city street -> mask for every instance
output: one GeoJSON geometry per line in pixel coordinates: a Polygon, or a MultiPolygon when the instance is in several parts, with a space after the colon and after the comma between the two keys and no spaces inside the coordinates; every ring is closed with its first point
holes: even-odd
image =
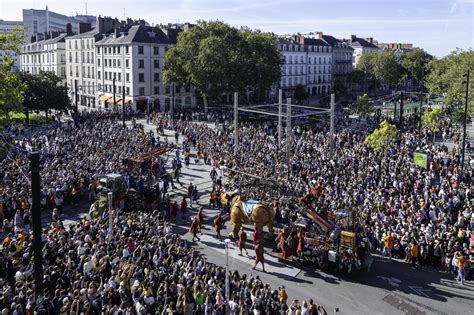
{"type": "MultiPolygon", "coordinates": [[[[407,263],[376,258],[370,273],[363,272],[347,276],[342,276],[335,272],[322,272],[307,266],[288,266],[267,254],[267,273],[261,272],[261,266],[257,266],[257,271],[252,270],[255,255],[253,250],[249,249],[249,257],[238,256],[236,246],[233,242],[230,249],[229,262],[230,269],[260,277],[265,282],[276,288],[282,284],[286,287],[290,298],[311,299],[323,305],[330,314],[336,306],[341,314],[454,314],[469,313],[474,306],[474,282],[467,282],[463,287],[456,282],[453,276],[428,268],[420,267],[414,270],[407,263]]],[[[189,217],[184,221],[178,217],[178,221],[174,228],[179,233],[201,252],[208,257],[208,261],[221,265],[225,265],[225,245],[217,239],[213,226],[213,220],[219,210],[207,208],[211,186],[209,175],[211,168],[207,165],[191,163],[189,168],[183,168],[183,176],[179,177],[184,186],[174,190],[169,196],[186,195],[186,189],[190,182],[198,186],[200,206],[204,206],[205,226],[200,242],[191,242],[191,235],[188,231],[191,221],[189,217]]],[[[231,223],[226,219],[226,228],[221,235],[227,235],[230,231],[231,223]]],[[[168,141],[174,141],[174,136],[167,130],[168,141]]],[[[146,131],[154,130],[154,126],[144,124],[146,131]]],[[[247,225],[247,234],[251,235],[252,227],[247,225]]]]}
{"type": "MultiPolygon", "coordinates": [[[[312,299],[332,314],[335,308],[339,309],[338,314],[458,314],[469,313],[474,306],[474,283],[470,280],[463,286],[457,283],[451,275],[426,267],[411,268],[411,265],[395,259],[391,262],[377,256],[370,272],[361,271],[351,275],[342,275],[336,271],[318,271],[312,265],[294,263],[288,264],[276,258],[269,248],[266,254],[266,273],[262,273],[260,264],[256,270],[252,270],[255,254],[248,241],[247,246],[250,255],[239,256],[236,243],[231,241],[229,253],[229,270],[258,277],[275,288],[284,284],[290,299],[312,299]]],[[[169,192],[170,197],[178,200],[187,195],[187,187],[191,182],[198,187],[199,196],[198,205],[194,205],[185,220],[178,214],[177,223],[173,225],[174,232],[181,234],[189,246],[193,246],[206,256],[208,261],[220,265],[226,265],[225,244],[217,239],[213,226],[213,220],[220,210],[216,209],[209,209],[208,204],[212,182],[209,176],[210,166],[202,164],[197,165],[192,162],[189,168],[183,167],[180,179],[183,186],[175,183],[177,187],[169,192]],[[192,217],[200,206],[204,206],[204,226],[200,241],[192,242],[189,230],[192,217]]],[[[79,206],[66,208],[63,217],[65,225],[76,222],[87,213],[90,203],[84,202],[79,206]]],[[[226,214],[226,223],[222,235],[228,235],[231,225],[226,214]]],[[[42,215],[43,225],[47,225],[50,219],[50,213],[46,212],[42,215]]],[[[144,119],[137,122],[145,124],[145,131],[155,130],[155,126],[146,124],[144,119]]],[[[165,130],[170,143],[174,141],[173,131],[165,130]]],[[[253,230],[251,226],[245,226],[250,239],[253,230]]],[[[173,156],[175,152],[169,152],[167,156],[173,156]]],[[[271,240],[267,240],[265,244],[270,244],[271,240]]]]}

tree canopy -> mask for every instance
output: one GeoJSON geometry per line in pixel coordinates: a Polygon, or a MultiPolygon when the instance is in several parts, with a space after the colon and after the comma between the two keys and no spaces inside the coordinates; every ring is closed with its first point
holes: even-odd
{"type": "Polygon", "coordinates": [[[428,74],[426,70],[428,63],[434,58],[432,56],[420,48],[415,48],[401,55],[401,65],[405,73],[405,78],[414,80],[418,85],[423,81],[425,75],[428,74]]]}
{"type": "MultiPolygon", "coordinates": [[[[465,94],[466,86],[463,82],[467,79],[464,76],[469,68],[471,71],[471,79],[470,77],[471,87],[474,77],[473,73],[474,67],[474,51],[471,50],[467,51],[458,50],[440,59],[434,59],[429,62],[428,66],[429,74],[426,79],[425,83],[430,94],[441,95],[446,95],[446,104],[450,106],[461,107],[465,102],[465,94]]],[[[474,114],[474,99],[471,92],[469,97],[468,108],[470,113],[474,114]]]]}
{"type": "Polygon", "coordinates": [[[20,72],[19,75],[20,80],[27,86],[27,89],[24,96],[23,106],[29,110],[34,110],[45,111],[53,109],[58,110],[63,110],[69,108],[70,104],[70,100],[67,93],[67,88],[62,83],[62,79],[52,72],[41,71],[39,74],[35,75],[25,72],[20,72]]]}
{"type": "Polygon", "coordinates": [[[377,151],[381,150],[386,147],[390,144],[397,140],[397,127],[393,124],[391,124],[385,120],[380,123],[379,128],[374,130],[370,135],[366,137],[365,142],[368,146],[377,151]]]}
{"type": "Polygon", "coordinates": [[[296,101],[300,102],[308,98],[309,94],[307,92],[305,88],[302,84],[298,84],[295,88],[294,96],[296,101]]]}
{"type": "Polygon", "coordinates": [[[365,95],[359,96],[357,98],[357,104],[355,110],[355,111],[363,116],[364,116],[373,111],[373,106],[371,102],[370,103],[369,98],[367,94],[363,94],[365,95]]]}
{"type": "Polygon", "coordinates": [[[383,83],[392,86],[398,84],[401,74],[401,68],[396,57],[392,51],[373,51],[361,56],[357,64],[356,70],[364,73],[366,89],[367,92],[367,84],[374,81],[379,83],[383,83]]]}
{"type": "Polygon", "coordinates": [[[18,28],[10,33],[0,33],[0,49],[5,52],[4,56],[0,59],[0,112],[5,116],[8,122],[9,115],[8,114],[13,111],[18,112],[22,111],[23,95],[26,87],[12,70],[14,63],[12,56],[20,53],[20,47],[24,37],[24,33],[22,28],[18,28]]]}
{"type": "Polygon", "coordinates": [[[271,34],[244,28],[238,29],[219,21],[206,22],[202,21],[189,30],[179,34],[177,44],[166,52],[165,59],[164,80],[168,83],[172,82],[195,87],[204,95],[215,98],[223,93],[240,92],[250,91],[259,94],[264,94],[280,77],[281,56],[277,48],[276,38],[271,34]]]}
{"type": "Polygon", "coordinates": [[[428,128],[430,132],[434,133],[439,131],[441,120],[442,115],[442,111],[440,108],[436,108],[431,110],[423,112],[422,121],[422,125],[428,128]]]}

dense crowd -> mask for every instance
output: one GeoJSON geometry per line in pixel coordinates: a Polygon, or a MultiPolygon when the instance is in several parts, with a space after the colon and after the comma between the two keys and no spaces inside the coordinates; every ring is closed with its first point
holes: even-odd
{"type": "MultiPolygon", "coordinates": [[[[114,235],[108,235],[108,215],[96,220],[84,220],[65,229],[60,221],[52,222],[51,227],[44,231],[44,300],[35,301],[32,277],[32,248],[29,235],[22,231],[14,237],[7,237],[3,243],[4,248],[0,263],[1,279],[4,290],[0,297],[0,307],[7,315],[9,310],[17,314],[32,314],[34,310],[39,313],[64,314],[225,314],[225,268],[211,264],[177,235],[157,212],[118,213],[114,221],[114,235]]],[[[250,277],[235,271],[230,274],[229,288],[231,293],[229,306],[230,314],[280,314],[294,314],[297,310],[302,314],[317,314],[318,307],[312,301],[290,302],[283,286],[276,291],[256,277],[250,277]]]]}
{"type": "Polygon", "coordinates": [[[132,158],[149,151],[153,144],[149,136],[139,129],[135,128],[125,128],[111,120],[109,115],[104,113],[98,113],[77,115],[74,120],[54,123],[47,133],[29,136],[15,137],[10,132],[1,136],[9,146],[9,155],[0,162],[0,220],[3,230],[7,232],[24,225],[28,228],[31,220],[28,210],[31,204],[29,174],[29,152],[34,149],[41,154],[41,180],[43,188],[41,192],[41,204],[43,208],[52,210],[56,207],[60,213],[64,205],[76,204],[82,198],[95,198],[95,192],[99,179],[107,173],[118,172],[123,172],[122,158],[132,158]]]}
{"type": "MultiPolygon", "coordinates": [[[[454,272],[463,269],[468,276],[472,255],[469,246],[473,225],[472,200],[472,170],[468,167],[460,174],[460,151],[450,152],[447,147],[430,143],[427,132],[420,140],[416,130],[416,117],[406,119],[406,124],[414,123],[415,128],[399,133],[399,141],[381,151],[373,151],[364,142],[365,134],[348,129],[341,130],[335,134],[335,156],[330,156],[328,136],[326,131],[295,126],[292,131],[291,162],[289,168],[284,150],[278,150],[276,125],[270,122],[257,124],[242,123],[239,129],[239,155],[233,155],[233,133],[231,128],[214,129],[202,124],[194,124],[183,120],[173,125],[181,132],[200,150],[208,153],[211,163],[217,168],[224,166],[273,180],[285,187],[294,195],[303,196],[315,189],[319,193],[313,202],[314,208],[323,213],[334,214],[341,209],[349,209],[357,213],[364,221],[367,234],[373,246],[391,257],[392,253],[396,256],[420,263],[429,264],[454,272]],[[415,166],[413,155],[415,151],[425,152],[430,157],[427,169],[415,166]]],[[[243,186],[247,176],[236,174],[237,178],[229,189],[244,188],[247,198],[260,199],[267,197],[268,189],[260,186],[243,186]]],[[[274,203],[281,220],[285,220],[288,213],[288,206],[282,198],[274,203]]]]}
{"type": "MultiPolygon", "coordinates": [[[[46,135],[14,140],[8,158],[2,161],[1,198],[1,212],[5,220],[4,228],[10,233],[3,242],[0,269],[3,291],[0,297],[0,307],[4,312],[31,313],[33,309],[58,314],[81,313],[131,314],[164,313],[171,314],[223,314],[226,310],[224,295],[224,269],[210,264],[176,235],[156,212],[119,213],[115,219],[113,238],[107,232],[107,218],[86,219],[65,229],[57,219],[44,231],[45,301],[35,301],[32,271],[32,249],[28,210],[31,202],[28,191],[28,164],[27,153],[30,147],[42,152],[43,182],[42,205],[60,210],[65,201],[75,202],[76,195],[86,196],[92,192],[97,179],[109,172],[125,173],[122,160],[148,151],[154,142],[139,128],[124,128],[110,120],[107,115],[89,114],[54,127],[46,135]]],[[[294,196],[302,196],[316,190],[311,206],[327,216],[344,209],[356,212],[364,223],[367,235],[373,247],[389,257],[396,256],[418,263],[431,264],[449,272],[458,272],[460,282],[468,275],[470,258],[469,240],[472,236],[472,171],[468,167],[462,176],[459,171],[459,153],[429,142],[427,137],[418,138],[415,131],[406,130],[399,134],[399,141],[379,151],[372,150],[364,142],[365,134],[348,128],[339,130],[335,136],[335,152],[331,157],[326,130],[297,126],[292,129],[291,160],[288,165],[284,150],[278,149],[276,124],[268,122],[258,124],[242,123],[239,133],[239,155],[233,155],[233,138],[229,116],[214,117],[228,121],[218,129],[184,119],[171,123],[167,116],[156,115],[158,128],[174,128],[179,135],[185,136],[185,146],[195,148],[196,155],[215,167],[215,182],[219,181],[223,166],[268,178],[279,184],[294,196]],[[413,165],[413,151],[428,153],[429,161],[427,169],[413,165]]],[[[256,278],[233,272],[231,276],[229,310],[234,314],[315,314],[317,307],[312,301],[290,302],[283,288],[276,291],[256,278]]],[[[287,225],[290,208],[283,195],[273,200],[279,223],[287,225]]],[[[246,198],[262,199],[269,196],[265,187],[256,185],[245,188],[246,198]]],[[[246,176],[236,173],[233,181],[220,185],[227,189],[235,189],[237,184],[246,180],[246,176]]]]}

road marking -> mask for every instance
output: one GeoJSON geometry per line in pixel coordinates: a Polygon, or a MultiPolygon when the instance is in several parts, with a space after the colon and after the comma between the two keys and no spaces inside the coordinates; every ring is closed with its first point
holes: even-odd
{"type": "Polygon", "coordinates": [[[379,278],[388,282],[388,284],[393,286],[395,287],[399,287],[401,282],[401,280],[400,279],[391,277],[391,278],[381,276],[377,276],[377,278],[379,278]]]}
{"type": "MultiPolygon", "coordinates": [[[[301,270],[285,264],[281,262],[276,258],[269,255],[265,255],[265,265],[267,273],[279,273],[292,278],[296,276],[301,270]]],[[[232,240],[229,244],[229,257],[233,258],[253,266],[255,262],[255,256],[252,249],[248,249],[249,251],[249,255],[240,256],[238,255],[239,251],[237,246],[232,240]]],[[[207,247],[219,252],[225,255],[225,246],[224,242],[219,242],[216,237],[207,234],[203,234],[200,238],[201,239],[200,243],[204,242],[207,247]],[[205,243],[212,243],[208,244],[205,243]]],[[[261,264],[257,268],[261,271],[261,264]]]]}
{"type": "Polygon", "coordinates": [[[421,287],[417,286],[410,286],[408,287],[418,295],[420,295],[428,298],[429,296],[423,292],[428,292],[432,291],[429,289],[425,289],[421,287]]]}

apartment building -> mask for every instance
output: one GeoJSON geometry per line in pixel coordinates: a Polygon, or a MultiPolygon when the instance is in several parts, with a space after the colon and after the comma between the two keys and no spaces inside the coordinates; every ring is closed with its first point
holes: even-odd
{"type": "Polygon", "coordinates": [[[117,106],[122,103],[123,90],[125,93],[125,102],[135,110],[145,111],[147,107],[160,111],[169,109],[171,98],[170,88],[175,88],[174,99],[176,108],[194,106],[195,101],[192,88],[183,88],[173,85],[165,85],[162,76],[165,52],[170,45],[174,44],[161,28],[142,25],[133,25],[110,34],[95,44],[96,48],[97,84],[99,95],[98,100],[100,105],[106,107],[112,105],[114,91],[116,95],[115,99],[117,106]],[[115,92],[112,84],[115,78],[115,92]]]}

